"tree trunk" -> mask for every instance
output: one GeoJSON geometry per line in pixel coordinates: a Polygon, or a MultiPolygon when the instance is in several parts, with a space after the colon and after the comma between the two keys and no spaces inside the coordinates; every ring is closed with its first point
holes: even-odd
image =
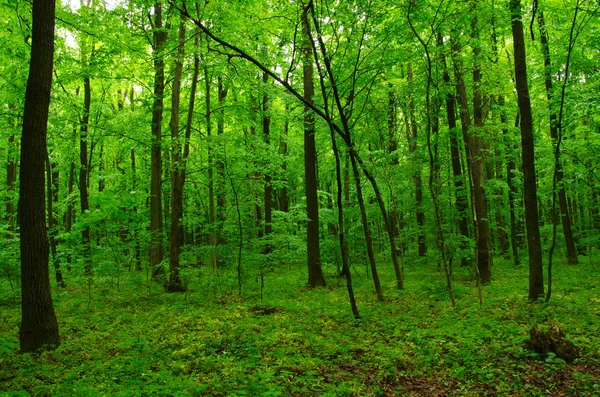
{"type": "MultiPolygon", "coordinates": [[[[416,215],[417,226],[418,254],[421,257],[425,256],[426,252],[426,248],[424,226],[424,213],[422,209],[423,192],[422,185],[422,178],[420,172],[420,166],[413,176],[415,187],[416,215]]],[[[413,74],[410,62],[407,67],[408,97],[409,123],[410,127],[409,144],[409,148],[414,160],[417,161],[415,155],[417,148],[417,127],[414,112],[415,114],[415,108],[411,93],[413,85],[413,74]]]]}
{"type": "MultiPolygon", "coordinates": [[[[505,110],[502,110],[501,117],[501,121],[503,125],[503,134],[505,138],[505,145],[508,149],[506,156],[506,168],[507,174],[508,196],[510,216],[510,238],[514,264],[519,265],[520,264],[519,243],[517,221],[515,210],[515,201],[517,198],[518,190],[514,182],[516,171],[516,166],[512,152],[517,148],[513,148],[512,140],[508,137],[509,130],[506,124],[505,110]]],[[[520,123],[520,119],[517,115],[515,122],[515,127],[518,127],[520,123]]],[[[504,98],[500,96],[501,100],[500,105],[504,107],[504,98]]]]}
{"type": "MultiPolygon", "coordinates": [[[[91,84],[89,76],[84,76],[84,106],[80,129],[80,159],[79,180],[80,202],[81,213],[84,214],[89,210],[88,187],[88,143],[87,145],[89,122],[89,118],[91,102],[91,84]]],[[[90,275],[92,270],[91,261],[91,245],[90,226],[85,226],[82,230],[81,234],[82,238],[82,249],[84,260],[84,271],[86,275],[90,275]]]]}
{"type": "Polygon", "coordinates": [[[215,158],[215,166],[217,173],[217,178],[215,182],[216,198],[216,219],[217,223],[216,227],[217,239],[218,244],[224,244],[222,231],[225,220],[226,208],[225,173],[225,164],[223,160],[223,144],[222,136],[224,132],[224,103],[229,89],[225,89],[223,83],[223,78],[219,76],[217,81],[218,107],[218,111],[216,112],[217,120],[217,135],[219,138],[215,147],[217,148],[215,158]]]}
{"type": "Polygon", "coordinates": [[[49,246],[45,219],[44,164],[46,157],[46,138],[53,65],[55,0],[34,0],[32,12],[32,38],[30,67],[26,90],[21,146],[20,173],[19,213],[21,236],[20,240],[21,268],[22,314],[20,330],[20,352],[34,352],[44,348],[54,348],[60,345],[60,340],[57,322],[53,306],[49,278],[49,246]]]}
{"type": "Polygon", "coordinates": [[[162,16],[162,4],[158,1],[154,6],[154,30],[153,34],[154,42],[153,48],[154,68],[154,96],[152,116],[151,174],[150,203],[151,236],[150,251],[150,264],[152,271],[152,279],[157,280],[165,276],[165,272],[161,265],[164,253],[163,240],[162,177],[162,156],[161,152],[164,84],[164,47],[167,37],[167,32],[163,31],[162,16]]]}
{"type": "Polygon", "coordinates": [[[65,286],[60,266],[60,262],[58,258],[56,237],[57,231],[57,225],[55,225],[54,203],[58,203],[58,180],[59,174],[56,168],[56,163],[51,164],[49,155],[47,151],[46,156],[46,170],[47,206],[48,232],[50,247],[50,251],[52,256],[52,260],[55,272],[55,277],[57,284],[61,287],[65,286]]]}
{"type": "MultiPolygon", "coordinates": [[[[286,180],[287,164],[287,142],[289,130],[289,119],[287,115],[289,114],[289,106],[286,102],[285,109],[285,119],[283,132],[280,136],[280,153],[283,159],[282,165],[281,166],[283,175],[286,180]]],[[[286,183],[285,185],[284,183],[279,192],[279,207],[280,211],[285,212],[289,212],[289,200],[286,183]]]]}
{"type": "MultiPolygon", "coordinates": [[[[561,127],[559,122],[553,101],[553,89],[551,63],[548,39],[543,13],[540,10],[538,18],[540,33],[540,41],[544,58],[544,67],[545,85],[550,116],[550,128],[551,138],[555,143],[558,139],[558,132],[561,127]]],[[[560,214],[567,251],[568,264],[577,264],[578,262],[576,246],[573,236],[571,223],[563,181],[564,175],[560,164],[558,162],[556,172],[556,184],[558,187],[558,193],[560,214]]]]}
{"type": "Polygon", "coordinates": [[[8,146],[7,180],[6,207],[8,230],[7,238],[12,239],[14,238],[14,234],[16,230],[15,221],[15,196],[14,198],[15,190],[15,184],[17,176],[16,155],[16,148],[14,144],[15,137],[14,133],[9,137],[8,146]]]}
{"type": "Polygon", "coordinates": [[[535,167],[535,159],[532,115],[527,76],[525,46],[523,27],[521,19],[521,5],[520,0],[510,0],[510,8],[512,20],[512,30],[514,49],[514,60],[516,87],[518,95],[518,103],[521,116],[521,131],[522,157],[524,181],[524,198],[528,247],[529,265],[529,299],[535,300],[544,294],[544,287],[541,246],[537,205],[537,193],[535,167]]]}
{"type": "MultiPolygon", "coordinates": [[[[484,284],[491,282],[492,253],[491,246],[491,236],[488,216],[487,203],[484,178],[484,150],[485,144],[481,132],[484,126],[483,117],[483,104],[481,90],[481,71],[479,62],[480,52],[478,44],[473,44],[473,115],[474,129],[471,129],[471,135],[469,141],[471,147],[470,151],[472,156],[471,163],[472,183],[474,202],[474,217],[476,233],[477,263],[480,282],[484,284]]],[[[476,9],[471,23],[472,29],[472,39],[479,42],[479,36],[476,9]]]]}
{"type": "MultiPolygon", "coordinates": [[[[464,252],[468,247],[468,242],[470,238],[468,224],[468,205],[467,190],[464,183],[460,158],[458,131],[456,123],[455,98],[448,86],[448,91],[446,95],[446,111],[449,131],[450,149],[453,177],[453,182],[455,190],[455,205],[458,216],[458,226],[461,237],[460,249],[464,252]]],[[[450,86],[450,76],[447,67],[444,53],[442,52],[441,62],[443,70],[443,80],[446,85],[450,86]]],[[[466,266],[470,265],[468,257],[463,253],[461,256],[461,266],[466,266]]],[[[438,33],[438,46],[443,46],[443,39],[441,33],[438,33]]]]}
{"type": "MultiPolygon", "coordinates": [[[[272,218],[273,196],[272,176],[267,172],[264,173],[264,211],[265,235],[267,239],[272,232],[272,218]]],[[[264,73],[263,76],[263,89],[262,112],[262,120],[264,140],[267,145],[267,149],[270,145],[270,129],[269,98],[266,92],[267,90],[268,74],[264,73]]],[[[272,250],[272,246],[268,242],[264,249],[264,253],[270,253],[272,250]]]]}
{"type": "Polygon", "coordinates": [[[179,257],[183,241],[184,230],[182,222],[183,220],[183,199],[184,175],[181,171],[183,166],[182,155],[182,147],[179,134],[179,114],[180,104],[181,82],[183,70],[184,49],[185,39],[185,25],[183,19],[179,23],[178,43],[172,89],[170,129],[171,135],[171,212],[169,242],[169,279],[167,287],[168,291],[173,292],[181,292],[186,290],[186,287],[182,281],[180,275],[180,266],[179,257]]]}
{"type": "MultiPolygon", "coordinates": [[[[319,227],[317,185],[317,157],[315,141],[315,127],[314,116],[309,107],[305,105],[304,110],[304,157],[305,179],[306,202],[307,212],[307,251],[308,273],[308,282],[311,287],[326,285],[322,272],[319,239],[319,227]]],[[[305,100],[312,103],[314,94],[313,71],[313,59],[309,35],[308,8],[305,8],[302,15],[303,35],[302,51],[303,63],[303,80],[304,96],[305,100]]]]}

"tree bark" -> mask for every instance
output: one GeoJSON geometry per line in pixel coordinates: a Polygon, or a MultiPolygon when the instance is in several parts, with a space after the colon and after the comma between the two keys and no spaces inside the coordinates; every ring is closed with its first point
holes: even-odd
{"type": "MultiPolygon", "coordinates": [[[[422,179],[420,171],[420,166],[413,176],[415,187],[416,215],[417,226],[418,254],[421,257],[425,256],[426,252],[426,248],[424,226],[424,221],[425,217],[422,208],[423,194],[422,183],[422,179]]],[[[408,97],[409,123],[410,128],[409,143],[409,148],[412,155],[414,156],[417,150],[417,126],[414,113],[415,113],[415,107],[411,92],[413,88],[413,74],[410,62],[407,67],[408,97]]]]}
{"type": "MultiPolygon", "coordinates": [[[[322,272],[319,239],[319,218],[317,190],[317,157],[315,141],[315,126],[314,117],[308,106],[304,106],[304,154],[305,184],[307,215],[308,219],[307,224],[307,251],[308,273],[308,282],[311,287],[326,285],[322,272]]],[[[302,16],[303,41],[302,43],[304,99],[312,104],[313,101],[314,90],[313,75],[313,64],[312,47],[309,36],[308,7],[305,7],[302,16]]]]}
{"type": "MultiPolygon", "coordinates": [[[[289,119],[287,115],[289,114],[289,106],[286,102],[285,108],[285,112],[286,116],[285,119],[283,132],[280,136],[280,153],[283,159],[281,167],[284,178],[286,178],[287,166],[287,142],[289,130],[289,119]]],[[[279,192],[279,207],[280,211],[285,212],[289,212],[289,199],[287,189],[287,185],[284,183],[279,192]]]]}
{"type": "MultiPolygon", "coordinates": [[[[272,178],[268,171],[264,175],[264,210],[265,236],[268,237],[272,232],[272,218],[273,196],[272,178]]],[[[264,139],[268,148],[270,145],[270,127],[269,98],[267,92],[268,74],[263,73],[263,89],[262,112],[262,122],[264,139]]],[[[272,246],[268,242],[264,249],[264,253],[270,253],[272,250],[272,246]]]]}
{"type": "MultiPolygon", "coordinates": [[[[84,102],[83,115],[80,124],[80,159],[79,180],[80,202],[81,213],[84,214],[89,210],[88,185],[88,144],[87,144],[89,124],[89,118],[91,103],[91,84],[89,76],[84,76],[84,102]]],[[[82,230],[81,234],[82,238],[82,249],[84,260],[84,271],[86,275],[90,275],[92,270],[91,261],[91,243],[90,226],[85,226],[82,230]]]]}
{"type": "Polygon", "coordinates": [[[225,164],[223,160],[223,145],[222,136],[224,133],[224,112],[225,100],[228,93],[228,89],[224,88],[223,79],[220,75],[217,79],[217,89],[218,109],[216,113],[217,119],[217,137],[219,137],[215,146],[217,148],[215,158],[215,166],[217,174],[217,177],[215,185],[216,201],[217,240],[219,244],[224,244],[222,231],[225,220],[226,208],[225,173],[225,164]]]}
{"type": "MultiPolygon", "coordinates": [[[[480,52],[479,43],[473,44],[473,117],[474,129],[470,129],[471,135],[469,140],[471,156],[471,165],[472,183],[474,202],[474,217],[476,233],[476,246],[477,252],[476,256],[480,283],[485,284],[491,282],[492,253],[491,246],[491,236],[488,216],[487,203],[484,174],[484,153],[485,143],[482,136],[482,130],[484,125],[483,118],[483,109],[481,89],[481,71],[479,62],[480,52]]],[[[474,16],[471,23],[472,31],[472,39],[478,42],[479,38],[477,11],[476,7],[477,1],[474,1],[474,16]]]]}
{"type": "Polygon", "coordinates": [[[165,272],[161,265],[164,253],[163,240],[162,177],[162,152],[161,148],[162,136],[162,125],[164,97],[164,47],[167,37],[167,32],[163,31],[162,14],[162,4],[158,1],[154,6],[153,56],[154,60],[154,96],[152,118],[151,172],[150,203],[151,236],[150,251],[150,264],[152,271],[152,278],[156,280],[165,276],[165,272]]]}
{"type": "MultiPolygon", "coordinates": [[[[449,130],[450,149],[453,177],[453,182],[455,190],[455,201],[456,211],[458,215],[458,226],[461,237],[460,248],[465,252],[468,247],[468,242],[470,238],[468,224],[468,205],[467,190],[464,183],[460,158],[458,131],[456,123],[455,97],[448,87],[445,101],[448,126],[449,130]]],[[[447,68],[445,55],[442,50],[441,63],[443,70],[443,81],[449,87],[450,83],[450,76],[447,68]]],[[[461,257],[461,266],[469,266],[470,262],[467,256],[463,254],[461,257]]],[[[438,40],[438,46],[443,47],[443,39],[441,33],[438,33],[437,42],[438,40]]]]}
{"type": "Polygon", "coordinates": [[[521,5],[520,0],[510,0],[510,8],[512,20],[512,30],[514,50],[514,62],[516,86],[518,97],[518,102],[521,118],[521,132],[522,158],[524,181],[524,199],[528,247],[529,267],[529,299],[535,300],[544,294],[544,285],[542,261],[542,255],[537,204],[537,194],[532,113],[528,87],[524,36],[521,18],[521,5]]]}
{"type": "Polygon", "coordinates": [[[7,175],[6,211],[7,214],[8,230],[7,238],[12,239],[14,238],[14,234],[16,230],[15,219],[15,196],[14,198],[15,190],[15,184],[17,176],[16,153],[16,148],[14,144],[15,136],[13,133],[9,138],[8,143],[8,152],[7,175]]]}
{"type": "Polygon", "coordinates": [[[55,0],[34,0],[32,12],[32,38],[30,67],[26,90],[21,146],[20,173],[19,213],[21,236],[20,240],[21,268],[22,315],[20,330],[20,352],[34,352],[44,348],[54,348],[60,345],[58,326],[53,306],[49,278],[49,246],[45,219],[44,166],[46,158],[46,137],[52,78],[54,47],[54,32],[55,0]]]}
{"type": "Polygon", "coordinates": [[[180,104],[181,82],[183,70],[184,47],[185,41],[185,25],[182,18],[179,25],[177,53],[172,87],[170,129],[171,135],[171,212],[169,242],[169,278],[167,290],[171,292],[181,292],[186,290],[186,287],[182,281],[180,275],[180,269],[179,257],[183,241],[184,230],[182,222],[183,218],[183,202],[184,174],[181,173],[183,167],[182,154],[182,147],[179,134],[179,114],[180,104]]]}
{"type": "MultiPolygon", "coordinates": [[[[539,22],[540,38],[544,60],[544,66],[545,86],[548,102],[550,117],[550,128],[551,138],[555,143],[558,139],[558,132],[561,127],[557,115],[553,101],[553,90],[551,62],[549,46],[543,11],[539,11],[538,22],[539,22]]],[[[567,252],[567,256],[568,264],[578,264],[577,251],[573,235],[570,216],[568,208],[566,194],[563,183],[564,173],[559,162],[556,171],[556,184],[558,187],[558,192],[560,215],[567,252]]]]}
{"type": "Polygon", "coordinates": [[[65,286],[58,256],[57,250],[56,233],[57,235],[56,220],[54,212],[54,203],[58,203],[58,180],[59,174],[55,163],[51,164],[49,154],[46,152],[46,170],[47,206],[48,232],[50,247],[50,251],[52,256],[52,260],[55,272],[55,277],[57,284],[61,287],[65,286]]]}

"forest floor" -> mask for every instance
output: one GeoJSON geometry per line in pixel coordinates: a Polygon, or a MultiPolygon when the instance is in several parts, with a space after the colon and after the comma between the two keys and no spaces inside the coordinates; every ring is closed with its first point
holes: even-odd
{"type": "Polygon", "coordinates": [[[390,266],[380,265],[385,288],[386,302],[377,303],[363,268],[355,268],[354,279],[361,320],[351,317],[344,281],[333,276],[334,266],[326,267],[328,288],[306,288],[304,266],[275,265],[276,272],[265,274],[261,299],[260,278],[248,268],[240,296],[234,268],[221,268],[217,276],[207,267],[186,270],[189,286],[188,293],[172,294],[163,292],[156,284],[147,284],[145,272],[117,272],[87,280],[67,274],[67,288],[52,288],[62,341],[60,348],[39,354],[19,354],[18,335],[20,304],[6,277],[0,280],[0,396],[431,396],[600,396],[600,266],[581,256],[581,265],[571,266],[555,263],[553,296],[549,303],[530,303],[527,299],[527,269],[497,258],[493,270],[493,282],[483,288],[483,305],[478,304],[477,291],[467,269],[454,269],[456,307],[451,307],[443,278],[435,266],[407,264],[404,291],[395,290],[390,266]],[[570,365],[553,356],[542,358],[523,347],[535,322],[545,329],[552,322],[567,331],[567,336],[580,350],[581,357],[570,365]]]}

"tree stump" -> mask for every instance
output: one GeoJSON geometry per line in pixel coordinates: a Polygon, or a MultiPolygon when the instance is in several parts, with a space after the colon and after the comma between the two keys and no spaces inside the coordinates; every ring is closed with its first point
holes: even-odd
{"type": "Polygon", "coordinates": [[[550,324],[547,331],[540,330],[536,323],[530,330],[530,338],[526,343],[526,348],[536,352],[545,358],[550,352],[569,363],[570,363],[580,356],[578,350],[572,342],[565,339],[565,331],[560,329],[556,324],[550,324]]]}

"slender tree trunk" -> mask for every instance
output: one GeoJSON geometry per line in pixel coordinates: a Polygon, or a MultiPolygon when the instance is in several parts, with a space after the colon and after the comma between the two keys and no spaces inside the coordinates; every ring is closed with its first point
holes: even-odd
{"type": "MultiPolygon", "coordinates": [[[[268,237],[272,232],[272,218],[273,196],[272,178],[268,171],[264,173],[264,210],[265,232],[265,236],[268,237]]],[[[264,139],[267,146],[270,146],[270,129],[269,98],[267,92],[268,74],[264,73],[263,76],[263,91],[264,89],[262,104],[262,122],[264,139]]],[[[269,254],[272,250],[272,246],[269,242],[265,247],[264,252],[269,254]]]]}
{"type": "MultiPolygon", "coordinates": [[[[545,85],[550,115],[550,131],[552,140],[556,142],[558,139],[558,132],[561,127],[559,122],[553,101],[553,89],[551,63],[548,39],[543,12],[539,11],[538,19],[540,32],[540,41],[544,58],[544,67],[545,85]]],[[[558,163],[556,173],[556,184],[558,187],[558,192],[560,215],[567,251],[568,264],[577,264],[578,262],[576,245],[573,236],[571,223],[563,181],[564,175],[560,163],[558,163]]]]}
{"type": "Polygon", "coordinates": [[[357,198],[361,214],[361,220],[370,267],[374,284],[374,286],[378,301],[383,301],[383,293],[382,291],[375,259],[371,234],[365,208],[359,169],[357,163],[354,153],[350,149],[349,154],[353,172],[355,183],[357,198]]]}
{"type": "Polygon", "coordinates": [[[216,222],[215,209],[214,156],[215,146],[213,141],[212,130],[211,87],[211,78],[207,66],[204,67],[205,89],[205,110],[207,145],[208,181],[209,210],[208,219],[210,227],[210,244],[212,248],[211,253],[211,265],[214,270],[217,266],[218,258],[217,248],[218,244],[218,234],[216,222]]]}
{"type": "MultiPolygon", "coordinates": [[[[458,226],[461,237],[460,247],[464,252],[468,247],[468,242],[470,238],[468,224],[468,205],[467,190],[464,183],[464,178],[460,161],[459,138],[456,122],[455,97],[449,90],[446,96],[445,104],[449,131],[450,149],[453,177],[453,182],[455,190],[455,205],[458,216],[458,226]]],[[[443,71],[443,80],[449,87],[450,81],[450,76],[447,67],[444,53],[442,52],[441,60],[443,71]]],[[[467,255],[462,254],[461,257],[461,266],[466,266],[470,265],[467,255]]],[[[438,46],[443,47],[443,39],[441,33],[438,33],[437,42],[438,40],[438,46]]]]}
{"type": "Polygon", "coordinates": [[[532,113],[528,87],[524,36],[521,18],[521,5],[520,0],[510,0],[510,8],[512,20],[512,29],[514,49],[514,59],[516,86],[518,97],[518,102],[521,118],[521,136],[524,183],[524,198],[528,247],[529,265],[529,299],[535,300],[544,294],[544,287],[541,246],[537,205],[537,194],[532,113]]]}
{"type": "Polygon", "coordinates": [[[56,168],[56,163],[51,164],[49,155],[47,151],[46,156],[46,169],[47,205],[48,233],[53,265],[55,272],[55,277],[57,284],[61,287],[65,286],[58,256],[57,249],[56,235],[57,233],[57,225],[55,225],[54,203],[58,201],[58,180],[59,174],[56,168]]]}
{"type": "MultiPolygon", "coordinates": [[[[70,234],[72,227],[74,220],[74,203],[73,192],[75,180],[75,160],[73,156],[70,162],[68,182],[67,191],[67,207],[65,215],[65,232],[70,234]]],[[[66,256],[67,266],[67,270],[70,271],[71,267],[72,256],[70,250],[66,256]]],[[[75,127],[73,130],[73,145],[76,140],[77,130],[75,127]]]]}
{"type": "MultiPolygon", "coordinates": [[[[80,134],[80,159],[79,180],[80,202],[81,213],[84,214],[89,210],[88,185],[88,175],[89,171],[88,166],[88,138],[89,118],[91,102],[91,84],[89,76],[84,76],[84,104],[83,115],[81,119],[80,134]]],[[[84,265],[84,271],[86,275],[90,275],[92,270],[91,261],[91,245],[90,226],[85,226],[81,231],[83,249],[84,265]]]]}
{"type": "Polygon", "coordinates": [[[55,0],[34,0],[32,12],[32,38],[30,67],[26,90],[21,144],[19,209],[21,268],[22,313],[20,329],[20,352],[33,352],[46,348],[54,348],[60,345],[58,326],[53,306],[49,278],[49,246],[45,219],[44,164],[46,157],[46,138],[53,65],[55,0]]]}
{"type": "Polygon", "coordinates": [[[333,150],[335,158],[336,170],[337,196],[338,224],[338,235],[342,260],[342,272],[346,280],[346,284],[353,316],[357,319],[359,319],[360,315],[357,307],[353,289],[352,277],[349,265],[348,252],[348,246],[345,239],[344,224],[344,216],[343,211],[344,207],[343,194],[343,188],[340,157],[336,141],[335,131],[330,129],[333,150]]]}
{"type": "MultiPolygon", "coordinates": [[[[518,232],[515,202],[517,200],[518,190],[514,182],[516,171],[516,167],[513,155],[513,146],[512,141],[509,137],[509,130],[506,126],[506,118],[504,108],[501,114],[501,121],[503,125],[503,133],[505,140],[505,145],[508,149],[506,156],[506,167],[508,191],[508,195],[510,218],[510,238],[514,264],[519,266],[520,262],[519,245],[518,232]]],[[[515,122],[515,127],[518,127],[520,118],[517,115],[515,122]]],[[[504,98],[500,96],[501,100],[500,103],[503,108],[504,105],[504,98]]]]}
{"type": "MultiPolygon", "coordinates": [[[[419,169],[413,176],[415,187],[416,215],[417,224],[418,254],[421,257],[425,256],[426,252],[426,248],[424,226],[424,221],[425,217],[422,207],[423,196],[422,179],[419,169]]],[[[413,85],[413,74],[410,62],[407,67],[408,97],[409,123],[410,127],[409,144],[409,148],[412,155],[414,156],[417,150],[417,126],[415,118],[415,108],[411,93],[413,85]]]]}
{"type": "MultiPolygon", "coordinates": [[[[484,284],[491,282],[492,253],[491,246],[491,236],[488,216],[487,203],[484,174],[484,152],[485,144],[481,132],[484,126],[483,117],[483,107],[481,89],[481,71],[479,62],[480,50],[478,44],[473,44],[473,115],[474,129],[471,129],[471,134],[469,142],[471,146],[472,164],[471,168],[472,178],[472,184],[474,200],[474,217],[476,232],[477,263],[480,282],[484,284]]],[[[479,41],[479,35],[476,5],[478,1],[474,0],[474,16],[471,23],[473,40],[479,41]]]]}
{"type": "MultiPolygon", "coordinates": [[[[285,109],[285,119],[283,132],[280,136],[280,153],[283,159],[281,167],[282,169],[282,173],[286,179],[287,167],[287,142],[289,130],[289,119],[287,116],[289,113],[289,106],[286,102],[285,109]]],[[[279,192],[279,209],[283,212],[289,212],[289,199],[287,190],[287,186],[284,184],[281,188],[279,192]]]]}
{"type": "MultiPolygon", "coordinates": [[[[469,175],[475,234],[477,267],[480,283],[488,283],[491,275],[490,242],[489,224],[487,218],[487,208],[483,186],[482,139],[471,132],[471,121],[464,79],[462,73],[462,62],[460,58],[461,47],[457,42],[453,45],[455,76],[458,102],[460,106],[460,113],[462,132],[465,145],[469,175]]],[[[479,79],[474,68],[474,79],[477,83],[474,90],[474,100],[478,100],[474,105],[475,113],[474,120],[475,128],[483,125],[481,109],[481,95],[476,93],[479,89],[479,79]]]]}
{"type": "MultiPolygon", "coordinates": [[[[139,239],[137,237],[138,229],[136,228],[132,236],[135,242],[136,271],[141,271],[142,269],[141,251],[139,239]]],[[[137,187],[136,164],[136,160],[135,151],[132,147],[130,154],[131,163],[132,179],[132,186],[134,191],[136,191],[137,187]]],[[[137,214],[138,210],[137,205],[134,204],[133,209],[132,208],[134,214],[137,214]]],[[[130,224],[130,230],[132,229],[130,224]]]]}
{"type": "Polygon", "coordinates": [[[7,215],[8,229],[7,238],[12,239],[14,238],[14,234],[16,230],[15,221],[15,185],[17,176],[16,155],[16,148],[14,144],[15,136],[13,133],[9,138],[8,143],[8,152],[7,175],[6,211],[7,215]]]}
{"type": "MultiPolygon", "coordinates": [[[[315,141],[315,127],[314,116],[309,107],[305,105],[304,114],[304,155],[305,183],[307,214],[308,219],[307,224],[307,246],[308,280],[309,285],[313,287],[326,285],[322,272],[319,239],[319,218],[317,190],[317,157],[315,141]]],[[[304,96],[305,100],[311,103],[313,102],[314,89],[313,76],[313,64],[312,47],[309,36],[308,7],[306,7],[302,15],[303,35],[302,51],[303,61],[303,80],[304,96]]]]}
{"type": "Polygon", "coordinates": [[[150,246],[150,264],[152,271],[152,279],[157,280],[165,275],[165,270],[161,266],[164,253],[163,234],[162,181],[162,155],[161,151],[164,92],[164,47],[167,37],[167,32],[163,31],[162,14],[162,4],[158,1],[154,6],[153,56],[154,60],[154,97],[152,117],[151,175],[150,200],[151,241],[150,246]]]}
{"type": "Polygon", "coordinates": [[[215,182],[216,198],[216,210],[217,232],[217,240],[219,244],[224,244],[222,231],[225,220],[226,208],[225,173],[225,164],[223,160],[223,144],[222,136],[224,132],[224,111],[225,101],[228,91],[223,84],[223,78],[219,76],[217,81],[218,107],[218,111],[216,112],[217,120],[217,135],[219,138],[215,146],[217,148],[215,158],[215,166],[217,173],[217,178],[215,182]]]}
{"type": "Polygon", "coordinates": [[[179,114],[180,104],[181,82],[183,70],[184,47],[185,41],[185,25],[183,19],[179,23],[178,43],[172,89],[170,129],[171,135],[171,211],[169,245],[169,281],[167,287],[168,291],[173,292],[181,292],[186,290],[186,287],[182,281],[180,275],[180,266],[179,257],[183,241],[184,230],[182,222],[183,220],[183,200],[184,176],[181,172],[183,166],[182,155],[182,147],[179,134],[179,114]]]}

